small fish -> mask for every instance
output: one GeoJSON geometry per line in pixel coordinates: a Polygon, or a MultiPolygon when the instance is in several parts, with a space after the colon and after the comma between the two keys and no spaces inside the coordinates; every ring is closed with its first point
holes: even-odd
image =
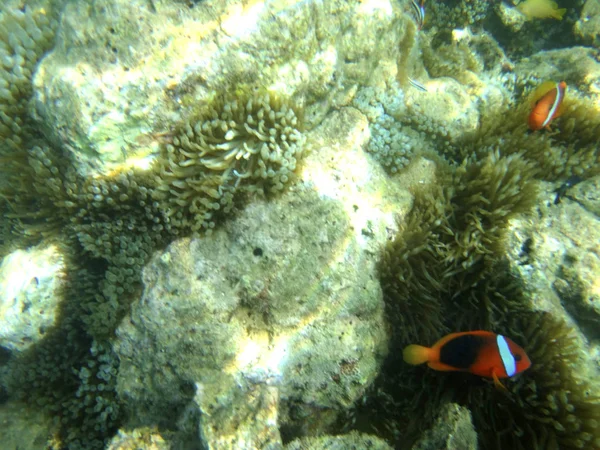
{"type": "Polygon", "coordinates": [[[524,350],[510,339],[501,335],[486,331],[469,331],[449,334],[437,342],[430,348],[414,344],[406,347],[403,352],[404,361],[413,365],[427,363],[430,368],[441,371],[458,371],[467,372],[484,377],[492,378],[498,388],[506,389],[498,379],[511,377],[529,368],[531,363],[524,350]]]}
{"type": "Polygon", "coordinates": [[[417,81],[409,77],[408,79],[410,84],[415,88],[419,90],[424,92],[428,92],[427,88],[417,81]]]}
{"type": "Polygon", "coordinates": [[[566,8],[559,8],[556,2],[552,0],[525,0],[518,5],[517,8],[522,14],[526,16],[527,20],[538,19],[553,18],[561,21],[566,11],[566,8]]]}
{"type": "Polygon", "coordinates": [[[563,102],[566,94],[567,84],[563,81],[556,83],[551,81],[542,83],[534,92],[531,98],[532,106],[532,110],[529,116],[528,121],[529,128],[534,131],[544,128],[549,129],[551,122],[562,114],[563,110],[563,102]]]}
{"type": "Polygon", "coordinates": [[[415,10],[416,20],[417,20],[418,30],[421,30],[424,24],[425,18],[425,11],[424,4],[425,0],[421,0],[419,3],[417,0],[412,0],[412,5],[415,10]]]}

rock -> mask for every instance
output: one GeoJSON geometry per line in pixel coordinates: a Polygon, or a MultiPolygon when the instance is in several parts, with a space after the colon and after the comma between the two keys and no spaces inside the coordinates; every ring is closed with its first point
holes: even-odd
{"type": "Polygon", "coordinates": [[[517,32],[522,29],[523,25],[527,22],[527,17],[520,12],[517,8],[510,6],[504,2],[500,2],[496,4],[495,10],[503,24],[509,28],[514,32],[517,32]]]}
{"type": "Polygon", "coordinates": [[[275,448],[281,445],[280,429],[299,430],[308,435],[326,432],[365,392],[374,379],[386,352],[387,337],[381,291],[376,277],[374,252],[384,243],[395,224],[394,216],[409,207],[410,199],[406,192],[386,185],[380,168],[362,152],[366,117],[351,109],[335,114],[308,138],[319,150],[305,160],[299,183],[276,199],[251,201],[234,219],[202,239],[180,239],[154,258],[144,270],[144,293],[140,301],[133,304],[130,316],[119,326],[115,349],[121,360],[117,389],[134,420],[178,428],[183,433],[194,434],[196,427],[204,445],[217,448],[275,448]]]}
{"type": "Polygon", "coordinates": [[[334,436],[324,436],[305,438],[296,440],[285,446],[285,450],[361,450],[365,449],[376,450],[392,450],[392,447],[380,438],[373,436],[356,432],[352,432],[347,434],[334,436]]]}
{"type": "Polygon", "coordinates": [[[390,1],[349,2],[338,0],[325,3],[288,0],[241,2],[236,1],[204,2],[191,9],[180,2],[135,0],[100,0],[93,3],[72,2],[63,11],[57,46],[40,63],[34,78],[35,113],[49,137],[58,145],[66,144],[82,175],[106,174],[123,166],[147,167],[158,152],[161,137],[173,131],[192,109],[210,102],[218,92],[231,91],[245,85],[263,87],[307,107],[306,120],[313,126],[321,121],[330,109],[347,101],[357,85],[369,82],[376,67],[395,64],[410,16],[395,10],[390,1]],[[136,23],[135,31],[129,26],[133,17],[136,23]]]}
{"type": "Polygon", "coordinates": [[[534,76],[542,80],[577,80],[577,87],[580,91],[584,85],[593,93],[598,94],[600,85],[600,64],[596,57],[595,50],[587,47],[579,46],[566,49],[561,49],[539,52],[532,56],[521,60],[515,66],[515,72],[525,77],[530,77],[534,76]]]}
{"type": "Polygon", "coordinates": [[[568,198],[576,202],[589,212],[598,218],[600,218],[600,175],[587,180],[583,180],[567,190],[566,194],[568,198]]]}
{"type": "Polygon", "coordinates": [[[2,325],[0,329],[0,346],[13,351],[23,351],[43,338],[46,331],[54,325],[59,313],[59,308],[62,297],[61,290],[64,284],[63,275],[65,271],[65,265],[63,255],[58,247],[54,245],[43,245],[25,250],[17,250],[4,257],[0,265],[0,321],[2,325]]]}
{"type": "Polygon", "coordinates": [[[513,268],[526,283],[527,292],[531,294],[532,308],[552,312],[557,315],[569,317],[576,322],[580,330],[589,340],[597,342],[600,337],[600,286],[598,279],[600,268],[600,218],[596,213],[600,194],[598,187],[598,176],[570,188],[561,198],[560,203],[555,203],[556,197],[555,189],[548,184],[538,214],[514,221],[508,243],[508,254],[513,268]]]}
{"type": "Polygon", "coordinates": [[[139,428],[125,431],[121,430],[112,438],[106,450],[135,450],[139,449],[150,450],[168,450],[172,448],[169,442],[165,440],[161,434],[156,430],[148,428],[139,428]]]}
{"type": "Polygon", "coordinates": [[[60,448],[50,446],[54,442],[55,444],[59,441],[54,441],[52,437],[57,431],[52,423],[52,418],[47,415],[39,408],[32,408],[19,402],[14,401],[10,401],[0,405],[0,427],[2,430],[1,436],[2,448],[7,449],[30,450],[38,450],[50,448],[60,448]]]}
{"type": "Polygon", "coordinates": [[[600,35],[600,0],[587,0],[583,7],[579,21],[576,22],[574,30],[587,44],[592,45],[598,48],[600,45],[599,35],[600,35]]]}
{"type": "Polygon", "coordinates": [[[420,439],[412,448],[412,450],[475,450],[478,448],[477,441],[477,434],[473,426],[471,414],[467,408],[452,403],[441,408],[439,416],[432,428],[424,433],[420,439]]]}

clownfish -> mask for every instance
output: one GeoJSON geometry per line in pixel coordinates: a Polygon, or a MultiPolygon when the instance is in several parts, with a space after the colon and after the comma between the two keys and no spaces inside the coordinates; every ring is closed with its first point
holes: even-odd
{"type": "Polygon", "coordinates": [[[406,347],[403,352],[403,358],[406,363],[413,365],[427,363],[430,368],[441,371],[458,371],[467,372],[484,377],[492,378],[498,388],[507,389],[500,383],[499,379],[511,377],[531,367],[531,362],[523,349],[509,338],[487,331],[469,331],[449,334],[438,341],[430,348],[413,344],[406,347]]]}
{"type": "Polygon", "coordinates": [[[533,107],[528,119],[528,124],[530,129],[535,131],[544,128],[548,129],[552,121],[556,118],[560,116],[563,111],[562,105],[566,94],[567,84],[563,81],[557,83],[549,81],[541,84],[534,92],[531,98],[533,107]]]}

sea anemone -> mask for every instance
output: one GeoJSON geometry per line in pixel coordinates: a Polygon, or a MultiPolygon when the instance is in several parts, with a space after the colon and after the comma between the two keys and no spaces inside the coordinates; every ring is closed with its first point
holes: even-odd
{"type": "Polygon", "coordinates": [[[251,191],[258,189],[281,190],[290,179],[302,150],[304,140],[297,111],[277,96],[267,92],[262,94],[231,96],[224,96],[216,100],[207,108],[189,119],[166,146],[161,163],[158,186],[155,196],[164,206],[173,225],[180,227],[188,226],[194,231],[213,227],[212,216],[214,211],[222,209],[228,211],[231,207],[234,194],[240,190],[251,191]]]}

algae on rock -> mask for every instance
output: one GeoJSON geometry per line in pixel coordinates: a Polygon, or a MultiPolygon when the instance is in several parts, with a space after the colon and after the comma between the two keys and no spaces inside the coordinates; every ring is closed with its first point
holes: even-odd
{"type": "Polygon", "coordinates": [[[141,300],[133,304],[130,316],[119,326],[115,346],[121,362],[118,389],[134,422],[153,423],[177,429],[177,441],[199,426],[204,444],[245,449],[241,443],[250,442],[257,448],[301,436],[334,430],[370,385],[387,350],[381,292],[376,281],[372,251],[385,241],[387,224],[393,225],[390,190],[382,198],[381,169],[366,159],[359,146],[365,135],[350,133],[362,129],[365,120],[355,111],[345,111],[326,121],[318,139],[322,151],[308,156],[294,188],[270,200],[256,198],[232,219],[200,239],[182,239],[171,244],[166,251],[156,255],[144,271],[145,290],[141,300]],[[364,223],[362,208],[370,212],[370,223],[364,223]],[[136,351],[141,346],[155,350],[148,352],[136,351]],[[352,165],[347,173],[339,168],[352,165]]]}
{"type": "MultiPolygon", "coordinates": [[[[168,425],[180,439],[214,444],[267,446],[311,434],[340,431],[359,398],[367,400],[387,348],[386,318],[394,325],[393,345],[403,345],[408,337],[424,342],[450,327],[491,327],[532,342],[528,350],[545,365],[509,385],[517,395],[514,403],[464,383],[464,378],[407,370],[391,355],[380,377],[388,395],[371,421],[391,410],[392,421],[418,411],[432,421],[443,397],[452,396],[472,410],[474,422],[490,446],[498,424],[514,424],[504,410],[519,418],[520,432],[544,443],[578,446],[572,427],[585,429],[584,444],[595,439],[596,402],[566,364],[551,362],[556,356],[574,362],[574,341],[561,322],[539,314],[527,315],[533,301],[505,265],[507,221],[536,202],[536,180],[562,181],[575,174],[587,179],[597,174],[600,125],[588,95],[594,95],[593,55],[583,50],[586,73],[568,71],[571,102],[553,132],[526,133],[526,92],[542,75],[561,76],[539,61],[571,61],[576,53],[545,52],[515,67],[489,34],[442,30],[428,37],[428,25],[418,33],[406,6],[386,1],[197,2],[192,9],[184,2],[99,0],[69,3],[61,17],[58,46],[34,69],[54,30],[57,9],[40,10],[33,1],[21,12],[14,1],[3,4],[0,33],[2,63],[10,69],[0,81],[0,156],[4,159],[1,212],[13,215],[2,227],[1,250],[9,250],[8,234],[19,230],[28,242],[55,234],[64,239],[77,263],[67,268],[64,313],[59,324],[10,369],[12,394],[25,394],[59,418],[58,434],[70,448],[102,448],[123,420],[122,399],[145,426],[168,425]],[[424,177],[411,184],[415,207],[407,214],[408,192],[395,189],[416,172],[410,160],[420,152],[437,161],[439,187],[418,188],[424,177]],[[140,274],[153,252],[180,236],[201,228],[216,228],[212,237],[177,241],[146,265],[144,286],[140,274]],[[383,254],[381,281],[390,310],[385,319],[374,265],[387,236],[398,234],[383,254]],[[402,175],[386,179],[359,148],[371,134],[368,149],[386,169],[402,175]],[[299,165],[305,138],[316,152],[299,165]],[[284,191],[296,166],[302,166],[299,183],[284,191]],[[408,75],[432,89],[428,93],[409,87],[408,75]],[[219,228],[214,212],[236,212],[219,228]],[[244,193],[239,210],[233,210],[231,200],[235,192],[244,193]],[[558,349],[545,345],[553,333],[560,335],[558,349]],[[483,403],[504,408],[500,414],[477,406],[483,403]],[[528,326],[538,319],[547,324],[537,332],[528,326]],[[138,33],[132,33],[131,17],[138,18],[138,33]],[[151,354],[137,351],[146,346],[161,350],[151,354]],[[543,70],[531,77],[531,63],[543,70]],[[434,387],[419,397],[427,383],[434,387]]],[[[480,23],[492,13],[489,3],[457,1],[450,23],[480,23]]],[[[399,419],[390,426],[409,441],[417,433],[399,419]]],[[[563,280],[572,285],[587,280],[565,269],[563,280]]],[[[501,438],[508,445],[521,446],[518,436],[508,433],[501,438]]],[[[431,17],[444,10],[447,5],[431,5],[431,17]]],[[[140,431],[141,436],[162,444],[152,432],[140,431]]],[[[520,37],[540,28],[532,24],[520,37]]]]}

